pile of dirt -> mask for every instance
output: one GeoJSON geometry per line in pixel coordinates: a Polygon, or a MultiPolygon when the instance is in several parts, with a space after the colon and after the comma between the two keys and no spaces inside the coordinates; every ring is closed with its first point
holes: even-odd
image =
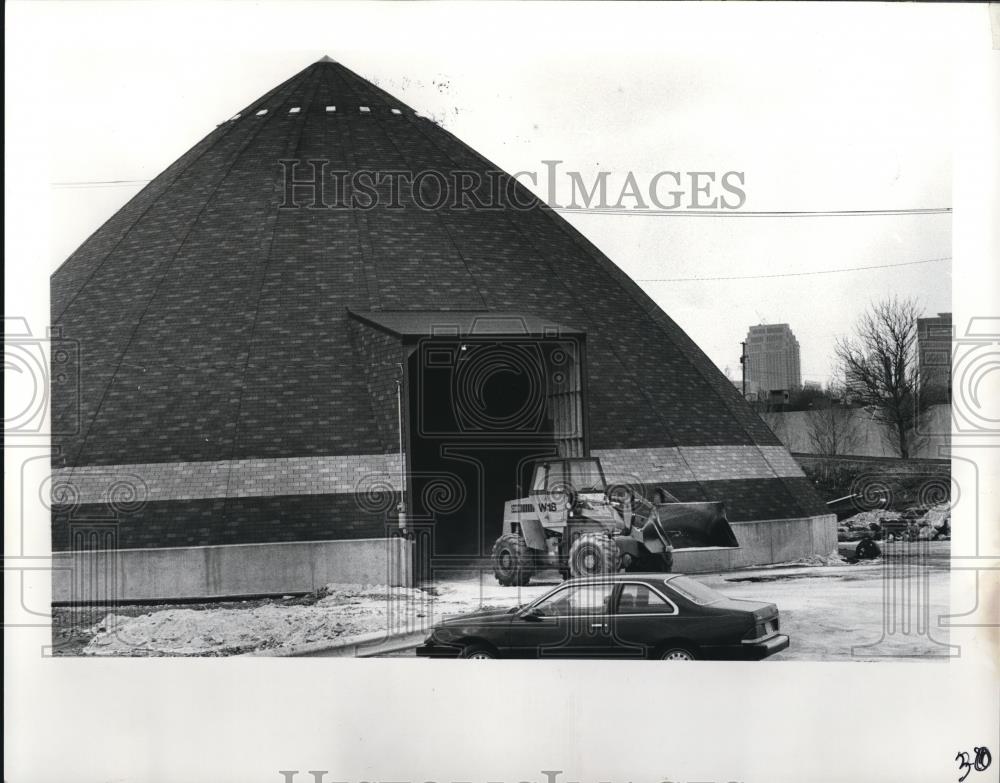
{"type": "Polygon", "coordinates": [[[901,512],[881,510],[862,511],[838,523],[838,541],[857,541],[871,533],[873,525],[879,526],[884,519],[896,520],[900,518],[901,512]]]}
{"type": "Polygon", "coordinates": [[[429,589],[353,584],[329,584],[312,594],[298,599],[265,600],[239,605],[164,606],[130,616],[117,612],[106,615],[83,633],[93,636],[81,651],[85,655],[112,656],[144,656],[153,655],[198,656],[229,655],[320,642],[337,642],[378,632],[393,633],[427,629],[445,616],[481,609],[506,608],[534,597],[549,588],[545,584],[515,591],[471,579],[429,589]]]}
{"type": "Polygon", "coordinates": [[[377,632],[392,632],[411,627],[419,628],[432,613],[430,607],[431,597],[426,592],[412,588],[394,588],[382,585],[327,585],[307,600],[263,602],[238,608],[207,607],[203,608],[171,607],[134,616],[110,613],[85,632],[94,636],[82,651],[85,655],[115,655],[128,656],[161,655],[189,656],[232,655],[263,649],[345,639],[377,632]]]}
{"type": "Polygon", "coordinates": [[[876,510],[861,512],[840,522],[838,526],[838,541],[857,541],[874,533],[877,537],[883,521],[897,522],[902,520],[911,519],[911,524],[917,527],[915,537],[920,540],[930,540],[950,536],[950,503],[943,503],[926,509],[923,513],[876,510]],[[873,525],[877,526],[874,530],[873,525]]]}
{"type": "Polygon", "coordinates": [[[88,655],[177,655],[181,656],[230,655],[282,644],[303,643],[336,638],[353,632],[360,633],[362,629],[343,621],[333,613],[309,607],[291,607],[264,606],[246,610],[223,609],[215,610],[172,609],[129,618],[110,614],[95,629],[96,633],[83,652],[88,655]]]}
{"type": "Polygon", "coordinates": [[[939,530],[943,528],[950,528],[950,515],[951,507],[950,503],[942,503],[929,509],[923,518],[929,526],[939,530]]]}

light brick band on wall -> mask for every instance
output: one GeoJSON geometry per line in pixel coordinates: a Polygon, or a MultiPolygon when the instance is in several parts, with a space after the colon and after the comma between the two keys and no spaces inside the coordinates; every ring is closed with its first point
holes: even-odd
{"type": "MultiPolygon", "coordinates": [[[[201,499],[400,491],[400,458],[398,453],[294,458],[88,466],[56,470],[53,474],[53,496],[58,503],[60,491],[69,488],[76,503],[106,503],[110,493],[134,489],[140,502],[201,499]]],[[[592,453],[601,459],[608,481],[678,482],[747,479],[801,478],[805,474],[783,447],[755,446],[702,446],[673,448],[596,450],[592,453]]]]}
{"type": "Polygon", "coordinates": [[[712,446],[593,450],[592,455],[600,458],[608,482],[626,482],[638,480],[649,483],[752,479],[804,478],[803,471],[783,446],[712,446]]]}
{"type": "Polygon", "coordinates": [[[291,495],[342,494],[400,491],[400,458],[398,453],[290,458],[89,466],[61,469],[53,471],[53,502],[60,502],[60,492],[68,489],[76,503],[105,503],[113,492],[127,492],[129,487],[134,487],[140,502],[291,495]]]}

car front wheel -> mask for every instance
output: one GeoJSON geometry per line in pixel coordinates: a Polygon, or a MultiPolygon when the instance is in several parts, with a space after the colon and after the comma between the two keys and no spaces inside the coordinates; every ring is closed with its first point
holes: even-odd
{"type": "Polygon", "coordinates": [[[677,661],[689,661],[696,660],[696,656],[693,651],[688,648],[680,646],[670,646],[661,652],[660,660],[677,661]]]}

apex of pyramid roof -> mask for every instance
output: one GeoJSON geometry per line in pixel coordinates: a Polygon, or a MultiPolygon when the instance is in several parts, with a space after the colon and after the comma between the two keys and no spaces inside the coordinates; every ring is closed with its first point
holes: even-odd
{"type": "Polygon", "coordinates": [[[325,55],[316,62],[318,63],[331,63],[336,64],[336,61],[327,55],[325,55]]]}

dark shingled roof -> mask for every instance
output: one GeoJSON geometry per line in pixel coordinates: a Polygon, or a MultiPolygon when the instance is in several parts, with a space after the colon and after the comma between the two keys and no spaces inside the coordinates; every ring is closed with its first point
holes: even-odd
{"type": "MultiPolygon", "coordinates": [[[[276,87],[214,130],[157,177],[92,235],[52,276],[52,323],[81,347],[81,388],[78,431],[55,439],[66,466],[382,453],[394,450],[374,426],[363,357],[351,339],[350,311],[402,334],[422,329],[430,311],[448,310],[449,317],[517,313],[540,325],[549,317],[587,335],[590,441],[593,449],[717,445],[779,445],[778,440],[692,340],[629,278],[569,224],[503,174],[528,209],[417,209],[404,201],[402,209],[282,209],[281,160],[327,159],[329,171],[497,171],[497,167],[444,129],[346,68],[325,57],[276,87]]],[[[60,392],[53,401],[55,417],[73,402],[60,392]]]]}

